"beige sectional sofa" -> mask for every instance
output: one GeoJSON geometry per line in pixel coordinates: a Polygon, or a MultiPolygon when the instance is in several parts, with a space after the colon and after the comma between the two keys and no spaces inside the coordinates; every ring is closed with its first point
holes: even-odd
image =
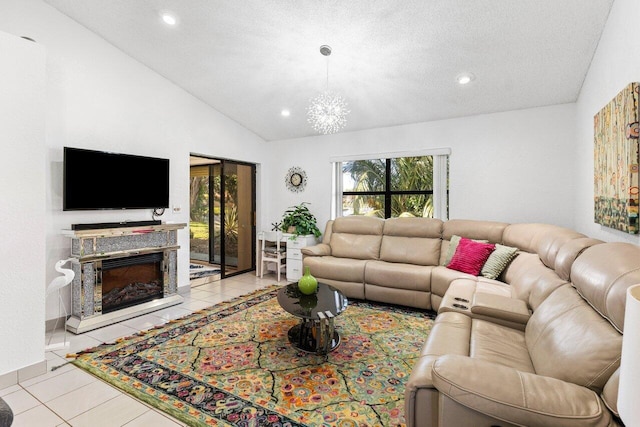
{"type": "Polygon", "coordinates": [[[384,220],[366,217],[344,217],[328,223],[321,244],[303,249],[304,263],[319,280],[334,285],[351,297],[435,310],[439,314],[406,386],[405,413],[407,426],[616,426],[617,372],[620,359],[626,287],[640,282],[640,248],[632,244],[602,242],[565,228],[543,224],[509,224],[485,221],[454,220],[443,222],[435,219],[405,218],[384,220]],[[497,279],[477,277],[441,266],[453,235],[518,247],[518,254],[497,279]]]}
{"type": "Polygon", "coordinates": [[[466,289],[462,298],[470,301],[476,292],[512,297],[525,301],[528,309],[534,309],[551,291],[568,282],[568,271],[575,256],[586,247],[602,242],[565,228],[543,224],[510,224],[487,221],[457,220],[444,221],[427,218],[396,218],[384,220],[372,217],[352,216],[339,218],[327,223],[321,244],[302,249],[304,265],[310,267],[311,274],[322,281],[338,288],[348,297],[391,303],[438,311],[444,303],[444,310],[457,310],[445,296],[451,286],[466,289]],[[442,265],[451,239],[454,235],[517,247],[521,252],[497,280],[481,278],[449,269],[442,265]],[[571,240],[572,245],[563,246],[571,240]]]}

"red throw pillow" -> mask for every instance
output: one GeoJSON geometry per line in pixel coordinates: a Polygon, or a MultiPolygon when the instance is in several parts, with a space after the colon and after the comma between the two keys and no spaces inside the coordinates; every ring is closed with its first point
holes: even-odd
{"type": "Polygon", "coordinates": [[[450,262],[447,266],[448,268],[478,276],[483,266],[492,252],[494,251],[496,245],[492,244],[478,242],[462,237],[450,262]]]}

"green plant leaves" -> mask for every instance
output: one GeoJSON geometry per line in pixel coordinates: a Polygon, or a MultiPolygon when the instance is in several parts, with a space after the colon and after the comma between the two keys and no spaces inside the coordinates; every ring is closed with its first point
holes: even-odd
{"type": "Polygon", "coordinates": [[[290,227],[295,227],[294,235],[308,235],[312,234],[316,237],[320,237],[322,233],[320,231],[317,226],[317,220],[307,207],[308,202],[303,202],[296,206],[291,206],[284,212],[280,228],[284,232],[288,232],[290,227]]]}

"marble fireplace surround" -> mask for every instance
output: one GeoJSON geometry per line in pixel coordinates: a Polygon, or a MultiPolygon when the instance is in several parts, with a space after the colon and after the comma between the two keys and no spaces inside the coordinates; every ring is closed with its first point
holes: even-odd
{"type": "Polygon", "coordinates": [[[77,334],[118,322],[150,312],[181,303],[183,299],[177,292],[177,230],[184,228],[187,224],[161,224],[141,227],[123,227],[103,229],[66,230],[62,233],[72,239],[71,255],[74,259],[71,266],[75,273],[75,278],[71,284],[72,302],[72,313],[67,322],[67,330],[77,334]],[[163,288],[162,297],[135,305],[106,313],[102,309],[102,261],[154,253],[162,253],[162,262],[163,288]]]}

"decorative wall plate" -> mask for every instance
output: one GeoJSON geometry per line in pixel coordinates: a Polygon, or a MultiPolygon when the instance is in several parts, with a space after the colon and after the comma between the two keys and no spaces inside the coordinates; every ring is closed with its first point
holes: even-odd
{"type": "Polygon", "coordinates": [[[285,183],[288,189],[293,192],[303,192],[307,182],[307,176],[305,171],[299,167],[295,166],[289,169],[285,177],[285,183]]]}

